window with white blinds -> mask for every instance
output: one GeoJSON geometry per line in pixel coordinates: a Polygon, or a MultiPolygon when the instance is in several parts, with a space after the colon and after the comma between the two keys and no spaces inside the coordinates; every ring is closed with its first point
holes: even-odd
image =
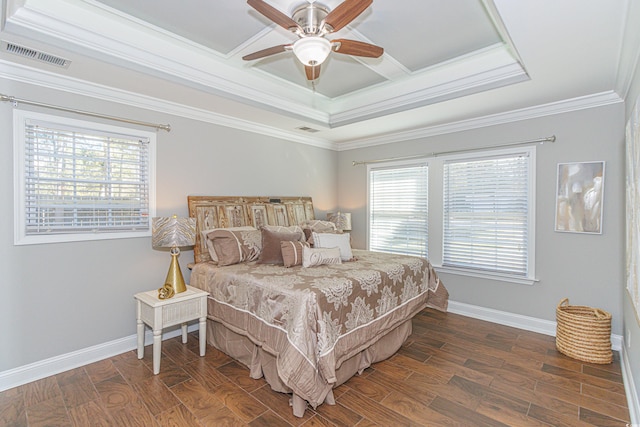
{"type": "Polygon", "coordinates": [[[150,235],[150,219],[154,211],[153,158],[155,134],[147,132],[40,114],[18,111],[16,115],[16,162],[17,202],[16,243],[20,244],[146,236],[150,235]]]}
{"type": "Polygon", "coordinates": [[[428,164],[423,161],[419,163],[405,164],[399,163],[373,166],[368,167],[369,191],[369,197],[368,246],[369,250],[422,256],[427,257],[428,235],[428,164]]]}
{"type": "Polygon", "coordinates": [[[443,266],[521,277],[528,277],[533,273],[530,269],[532,256],[532,209],[533,205],[532,150],[521,151],[517,152],[498,154],[487,157],[449,159],[445,161],[443,181],[444,188],[443,211],[444,219],[443,242],[443,266]]]}

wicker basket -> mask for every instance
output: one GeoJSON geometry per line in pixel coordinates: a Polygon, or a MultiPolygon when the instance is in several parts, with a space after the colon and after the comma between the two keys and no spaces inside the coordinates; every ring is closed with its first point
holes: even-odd
{"type": "Polygon", "coordinates": [[[556,340],[556,347],[562,353],[570,357],[586,362],[598,364],[607,364],[612,362],[613,356],[611,346],[611,314],[600,309],[583,306],[570,306],[568,298],[564,298],[559,303],[556,310],[557,323],[556,340]]]}

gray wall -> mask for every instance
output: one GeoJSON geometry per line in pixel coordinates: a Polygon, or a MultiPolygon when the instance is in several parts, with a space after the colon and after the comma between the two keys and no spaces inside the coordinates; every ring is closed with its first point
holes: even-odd
{"type": "MultiPolygon", "coordinates": [[[[3,154],[0,158],[0,217],[5,218],[0,223],[0,338],[0,372],[136,334],[133,294],[159,287],[166,276],[170,258],[166,252],[152,250],[150,238],[127,239],[24,246],[13,246],[13,166],[12,105],[0,102],[0,142],[3,154]]],[[[157,150],[157,215],[188,215],[186,195],[312,196],[318,217],[337,206],[336,181],[336,152],[276,139],[179,117],[175,117],[0,79],[0,93],[47,103],[171,125],[172,132],[159,131],[157,150]]],[[[186,279],[190,278],[186,263],[193,261],[193,251],[183,251],[180,260],[186,279]]]]}
{"type": "MultiPolygon", "coordinates": [[[[561,298],[568,297],[571,304],[599,307],[613,314],[612,329],[615,334],[622,334],[622,307],[624,250],[624,104],[619,104],[437,136],[418,140],[339,152],[338,169],[340,186],[339,203],[341,210],[351,210],[354,245],[365,248],[366,242],[366,166],[352,166],[352,160],[369,160],[508,143],[556,135],[558,141],[537,146],[536,219],[536,276],[540,281],[531,286],[444,273],[440,276],[449,290],[451,299],[455,301],[551,321],[555,321],[555,309],[561,298]],[[604,203],[603,234],[599,235],[554,232],[556,174],[558,162],[595,161],[606,160],[604,203]]],[[[430,185],[429,199],[436,206],[442,198],[442,188],[430,185]]],[[[430,232],[436,233],[440,225],[431,223],[430,232]]],[[[436,208],[430,215],[439,217],[436,208]]]]}
{"type": "MultiPolygon", "coordinates": [[[[613,313],[613,333],[620,334],[629,329],[632,345],[628,348],[634,378],[640,378],[640,330],[624,288],[624,106],[620,104],[417,140],[338,153],[201,122],[133,108],[0,79],[0,92],[43,102],[173,125],[171,133],[158,132],[157,169],[157,215],[187,215],[186,195],[312,195],[318,217],[337,207],[353,213],[353,246],[366,247],[366,167],[352,167],[351,160],[368,160],[516,141],[556,134],[557,143],[539,146],[537,151],[536,274],[540,280],[533,287],[443,274],[443,280],[455,301],[554,321],[556,305],[561,298],[569,296],[571,303],[601,307],[613,313]],[[582,235],[553,232],[554,198],[557,162],[606,160],[604,227],[602,235],[582,235]]],[[[0,102],[0,186],[1,214],[5,221],[0,222],[0,267],[4,274],[0,286],[0,372],[135,334],[133,293],[158,287],[168,270],[168,254],[150,249],[150,238],[23,246],[13,246],[13,205],[12,106],[0,102]]],[[[192,260],[192,251],[184,251],[180,261],[188,281],[186,263],[192,260]]],[[[640,73],[636,72],[631,99],[640,94],[640,73]]],[[[431,188],[431,198],[441,197],[439,190],[431,188]]]]}

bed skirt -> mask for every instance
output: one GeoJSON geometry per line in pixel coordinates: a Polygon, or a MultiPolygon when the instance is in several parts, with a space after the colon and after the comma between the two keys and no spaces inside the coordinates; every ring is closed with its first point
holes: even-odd
{"type": "MultiPolygon", "coordinates": [[[[292,394],[291,402],[293,413],[296,417],[303,417],[307,405],[306,401],[292,392],[291,388],[281,381],[277,371],[276,356],[268,352],[260,346],[255,344],[247,337],[231,330],[221,323],[208,318],[207,323],[207,343],[248,367],[250,377],[255,379],[264,378],[274,391],[292,394]]],[[[412,323],[410,319],[390,331],[371,345],[343,362],[335,371],[337,381],[331,386],[334,388],[342,384],[356,374],[360,374],[372,364],[386,359],[395,354],[412,332],[412,323]]],[[[327,404],[336,404],[330,388],[323,402],[327,404]]]]}

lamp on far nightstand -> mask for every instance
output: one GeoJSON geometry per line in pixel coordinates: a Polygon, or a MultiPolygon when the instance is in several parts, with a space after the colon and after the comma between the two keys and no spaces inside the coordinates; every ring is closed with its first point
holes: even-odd
{"type": "Polygon", "coordinates": [[[180,253],[180,247],[187,247],[195,245],[195,231],[196,225],[195,218],[179,218],[175,215],[171,217],[157,217],[153,218],[152,229],[152,246],[155,248],[171,248],[170,252],[172,257],[170,267],[164,284],[169,286],[173,289],[174,293],[178,293],[186,291],[186,285],[177,259],[180,253]]]}
{"type": "Polygon", "coordinates": [[[327,213],[327,220],[334,223],[337,229],[344,231],[348,231],[351,230],[351,213],[339,212],[332,213],[327,213]]]}

